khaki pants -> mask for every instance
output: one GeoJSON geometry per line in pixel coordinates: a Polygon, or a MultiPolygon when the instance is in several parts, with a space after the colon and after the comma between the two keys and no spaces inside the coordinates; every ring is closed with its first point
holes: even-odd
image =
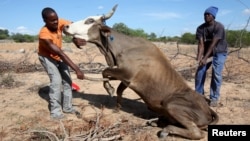
{"type": "Polygon", "coordinates": [[[49,98],[50,96],[50,109],[51,117],[56,117],[62,115],[62,110],[66,112],[72,111],[73,110],[72,103],[72,86],[71,88],[72,82],[68,66],[63,62],[61,61],[57,61],[53,59],[45,57],[39,55],[39,59],[41,63],[45,69],[49,77],[50,81],[49,98]]]}

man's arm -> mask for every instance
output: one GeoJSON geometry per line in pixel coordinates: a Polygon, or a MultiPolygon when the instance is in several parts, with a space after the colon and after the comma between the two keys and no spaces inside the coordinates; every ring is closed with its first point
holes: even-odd
{"type": "Polygon", "coordinates": [[[212,43],[210,44],[208,49],[206,53],[202,59],[200,63],[200,65],[205,65],[207,61],[207,60],[213,52],[213,50],[216,45],[220,39],[215,37],[212,39],[212,43]]]}
{"type": "Polygon", "coordinates": [[[48,49],[55,54],[57,54],[63,61],[64,62],[73,69],[76,73],[78,79],[84,79],[84,75],[82,71],[80,70],[78,66],[74,64],[72,60],[59,48],[54,44],[53,44],[51,40],[47,39],[40,39],[41,41],[45,43],[48,48],[46,49],[48,49]]]}
{"type": "Polygon", "coordinates": [[[204,52],[204,46],[203,39],[201,36],[198,40],[198,49],[197,58],[196,58],[199,63],[202,59],[204,52]]]}

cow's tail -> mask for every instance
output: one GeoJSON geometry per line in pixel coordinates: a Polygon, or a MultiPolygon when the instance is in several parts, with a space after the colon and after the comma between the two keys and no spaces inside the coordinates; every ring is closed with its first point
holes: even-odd
{"type": "Polygon", "coordinates": [[[219,117],[217,113],[212,109],[210,108],[212,118],[212,122],[211,120],[210,125],[214,125],[215,124],[219,121],[219,117]]]}

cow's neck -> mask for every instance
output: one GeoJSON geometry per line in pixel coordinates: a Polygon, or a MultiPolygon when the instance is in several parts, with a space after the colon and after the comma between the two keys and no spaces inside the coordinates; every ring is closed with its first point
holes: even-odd
{"type": "Polygon", "coordinates": [[[108,65],[108,66],[112,67],[117,65],[115,56],[114,54],[112,45],[110,44],[110,40],[111,40],[110,36],[108,36],[102,33],[100,33],[100,39],[98,39],[92,42],[92,43],[96,44],[96,45],[99,49],[100,51],[104,56],[108,65]]]}

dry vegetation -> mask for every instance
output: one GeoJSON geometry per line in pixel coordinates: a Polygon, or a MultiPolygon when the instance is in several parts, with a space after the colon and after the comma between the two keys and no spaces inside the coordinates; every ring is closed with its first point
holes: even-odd
{"type": "MultiPolygon", "coordinates": [[[[8,141],[31,140],[36,141],[45,140],[96,140],[103,139],[101,140],[147,141],[158,140],[157,133],[161,130],[162,126],[156,127],[147,126],[146,121],[157,116],[154,113],[150,112],[137,95],[129,89],[125,91],[123,101],[123,106],[120,112],[115,112],[115,97],[111,99],[102,86],[102,82],[76,79],[74,72],[72,72],[72,80],[79,85],[81,89],[80,91],[74,91],[73,105],[84,115],[79,119],[72,115],[67,115],[67,119],[60,121],[54,121],[49,119],[48,100],[48,87],[49,81],[46,74],[38,61],[36,51],[37,43],[0,43],[0,114],[0,141],[8,141]]],[[[249,93],[250,89],[250,67],[249,63],[250,59],[250,48],[246,48],[230,54],[226,62],[225,68],[223,72],[224,80],[221,90],[221,102],[222,106],[213,109],[220,115],[220,120],[218,124],[250,124],[250,97],[249,93]]],[[[194,86],[194,75],[196,62],[194,58],[197,46],[183,45],[169,44],[157,43],[155,44],[164,51],[171,61],[176,70],[183,70],[179,72],[186,78],[188,84],[192,87],[194,86]]],[[[79,65],[86,75],[93,77],[101,77],[100,71],[106,66],[104,58],[99,52],[98,49],[89,44],[82,50],[77,49],[71,44],[64,44],[64,49],[73,61],[79,65]]],[[[169,136],[167,140],[176,141],[181,141],[186,139],[174,136],[169,136]]],[[[209,80],[207,78],[206,87],[206,96],[208,96],[209,80]]],[[[116,87],[119,82],[113,80],[112,84],[116,87]]],[[[208,140],[206,138],[201,141],[208,140]]]]}

